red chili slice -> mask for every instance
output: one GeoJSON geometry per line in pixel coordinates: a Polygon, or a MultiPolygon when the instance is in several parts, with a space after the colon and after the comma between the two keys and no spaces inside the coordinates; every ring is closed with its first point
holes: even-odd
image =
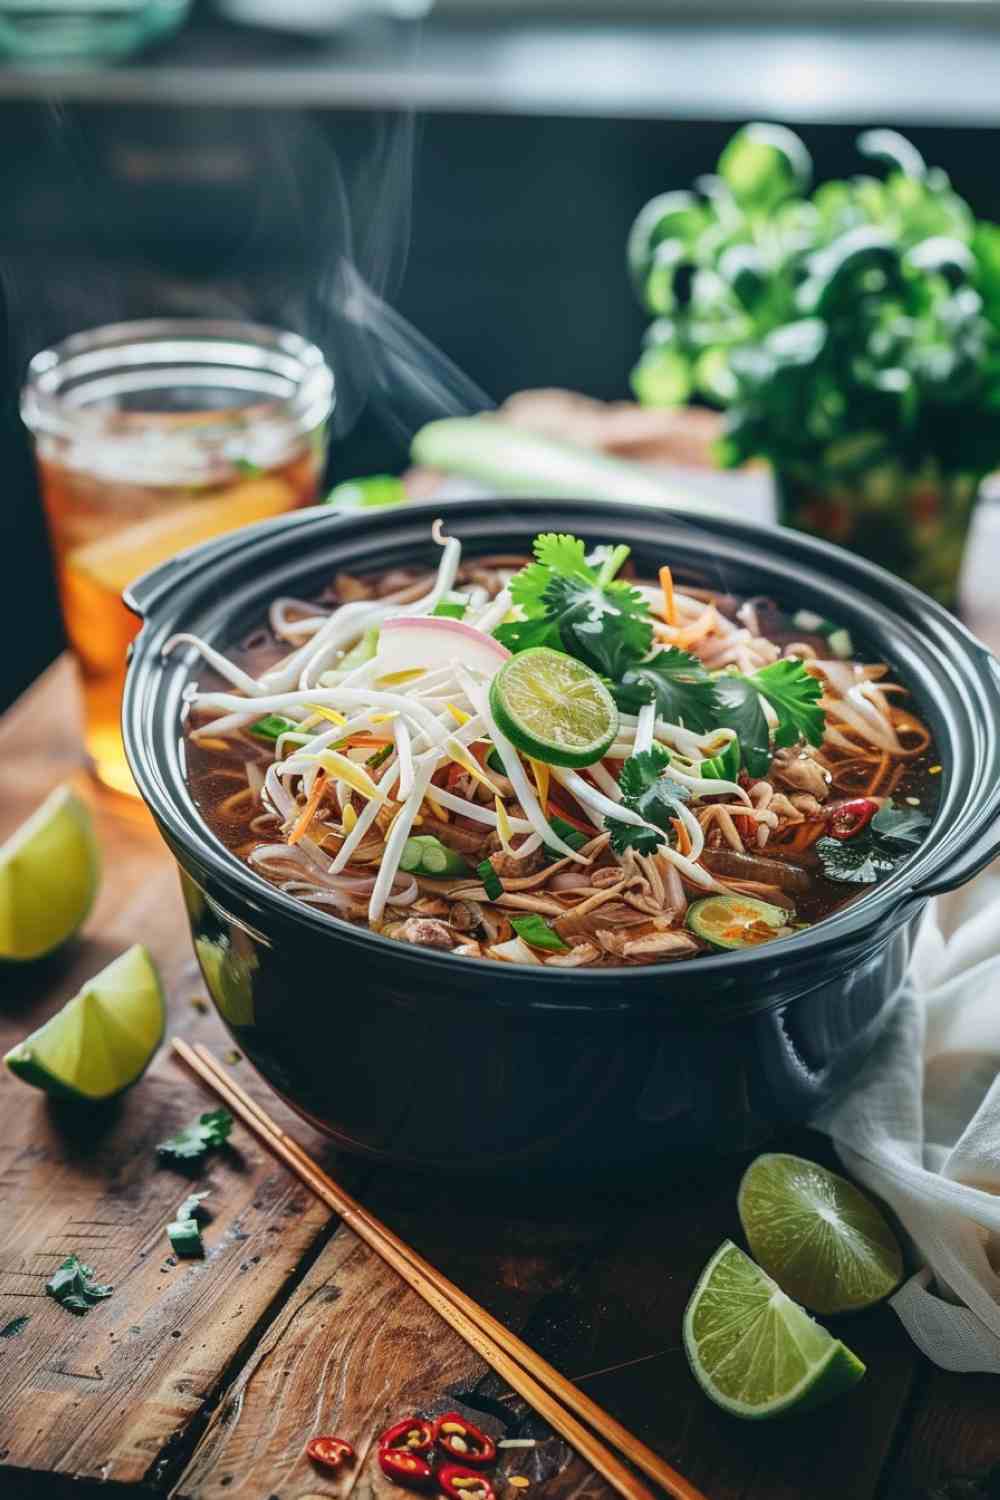
{"type": "Polygon", "coordinates": [[[478,1467],[486,1467],[496,1462],[497,1452],[496,1445],[490,1437],[456,1412],[448,1412],[437,1418],[434,1427],[434,1442],[460,1464],[478,1467]]]}
{"type": "Polygon", "coordinates": [[[437,1483],[443,1494],[454,1500],[496,1500],[494,1488],[486,1475],[459,1465],[445,1465],[439,1469],[437,1475],[437,1483]]]}
{"type": "Polygon", "coordinates": [[[378,1461],[383,1474],[395,1483],[409,1488],[420,1489],[429,1488],[434,1477],[430,1464],[421,1454],[394,1447],[379,1446],[378,1461]]]}
{"type": "Polygon", "coordinates": [[[827,833],[834,838],[843,841],[853,838],[867,826],[879,808],[879,803],[869,798],[859,798],[843,802],[830,809],[828,814],[827,833]]]}
{"type": "Polygon", "coordinates": [[[332,1436],[319,1436],[309,1442],[306,1449],[308,1457],[324,1467],[335,1470],[356,1457],[354,1448],[345,1440],[332,1436]]]}
{"type": "Polygon", "coordinates": [[[419,1417],[411,1416],[400,1420],[382,1434],[379,1440],[379,1447],[422,1453],[430,1452],[434,1441],[434,1431],[431,1423],[419,1417]]]}

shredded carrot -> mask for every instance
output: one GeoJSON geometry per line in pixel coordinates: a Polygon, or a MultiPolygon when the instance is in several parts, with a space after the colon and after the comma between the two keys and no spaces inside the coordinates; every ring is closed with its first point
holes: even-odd
{"type": "Polygon", "coordinates": [[[308,799],[288,836],[288,843],[294,845],[305,835],[318,809],[324,793],[327,781],[326,773],[321,770],[317,775],[308,799]]]}
{"type": "Polygon", "coordinates": [[[337,748],[341,749],[350,748],[363,748],[378,749],[392,743],[392,739],[385,737],[380,737],[360,732],[337,742],[337,748]]]}
{"type": "Polygon", "coordinates": [[[678,624],[672,572],[669,566],[662,566],[659,571],[659,579],[664,598],[663,608],[662,612],[664,621],[669,625],[674,626],[678,624]]]}
{"type": "Polygon", "coordinates": [[[683,857],[690,853],[692,846],[691,837],[685,824],[679,819],[672,819],[671,822],[676,834],[678,851],[683,857]]]}
{"type": "Polygon", "coordinates": [[[709,604],[691,625],[679,630],[675,639],[675,643],[678,647],[686,648],[700,641],[711,632],[717,623],[718,617],[714,604],[709,604]]]}

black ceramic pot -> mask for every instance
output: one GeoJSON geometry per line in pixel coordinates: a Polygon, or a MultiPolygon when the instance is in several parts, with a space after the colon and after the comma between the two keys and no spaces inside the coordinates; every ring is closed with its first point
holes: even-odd
{"type": "Polygon", "coordinates": [[[184,629],[225,648],[260,623],[273,596],[316,592],[341,566],[357,572],[437,559],[425,506],[341,516],[319,508],[282,517],[204,546],[146,576],[131,589],[131,605],[146,621],[133,649],[123,709],[125,741],[135,779],[181,869],[194,939],[209,990],[235,1041],[279,1094],[349,1151],[424,1167],[489,1171],[622,1169],[692,1146],[734,1148],[755,1144],[779,1123],[804,1121],[850,1080],[876,1040],[897,998],[926,898],[966,882],[1000,850],[1000,735],[997,728],[1000,665],[942,608],[872,565],[794,532],[626,505],[561,501],[473,502],[448,505],[446,523],[467,551],[525,550],[538,531],[561,530],[631,545],[641,570],[651,574],[667,558],[685,580],[807,607],[846,624],[867,656],[891,661],[935,735],[943,767],[940,809],[925,844],[883,884],[817,926],[769,946],[674,965],[570,971],[503,965],[400,944],[296,903],[231,856],[205,825],[186,790],[181,722],[184,689],[201,668],[192,653],[160,654],[165,640],[184,629]]]}

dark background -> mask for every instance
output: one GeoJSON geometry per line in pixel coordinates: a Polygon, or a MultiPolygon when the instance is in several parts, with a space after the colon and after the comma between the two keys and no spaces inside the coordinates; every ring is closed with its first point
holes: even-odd
{"type": "MultiPolygon", "coordinates": [[[[469,78],[451,101],[439,87],[432,110],[388,109],[373,85],[373,107],[341,107],[342,88],[331,85],[328,107],[311,70],[307,106],[269,102],[277,92],[296,97],[295,76],[265,89],[272,59],[261,43],[212,105],[212,78],[161,58],[108,76],[108,86],[18,78],[6,93],[0,76],[0,331],[7,351],[0,420],[0,457],[7,482],[0,512],[0,597],[14,626],[0,659],[0,706],[21,690],[59,649],[61,637],[29,454],[17,414],[17,394],[27,357],[49,341],[108,320],[161,313],[248,316],[296,328],[323,343],[341,384],[342,398],[331,477],[401,467],[411,427],[442,412],[437,387],[396,402],[385,380],[377,390],[336,313],[336,265],[347,252],[394,307],[494,400],[527,386],[565,385],[607,398],[623,397],[644,322],[624,274],[623,247],[635,211],[655,192],[687,184],[712,167],[735,122],[732,102],[713,119],[713,94],[729,90],[726,78],[709,77],[698,119],[672,113],[668,90],[661,110],[630,118],[629,76],[620,78],[621,103],[540,113],[484,94],[482,109],[468,110],[469,78]]],[[[995,131],[989,123],[949,124],[940,94],[930,91],[926,125],[914,105],[906,131],[930,160],[945,167],[982,216],[1000,218],[995,131]]],[[[813,151],[819,177],[858,170],[853,141],[870,114],[801,122],[801,100],[789,119],[813,151]]],[[[455,410],[475,404],[475,393],[448,376],[455,410]]],[[[350,59],[338,58],[336,83],[351,77],[350,59]]],[[[225,48],[212,77],[227,80],[225,48]]]]}

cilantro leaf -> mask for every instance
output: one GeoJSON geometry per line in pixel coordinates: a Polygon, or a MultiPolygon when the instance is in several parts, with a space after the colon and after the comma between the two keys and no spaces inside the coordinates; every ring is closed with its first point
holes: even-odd
{"type": "Polygon", "coordinates": [[[564,647],[557,622],[545,616],[508,622],[499,626],[494,633],[494,637],[512,653],[536,647],[543,646],[562,651],[564,647]]]}
{"type": "Polygon", "coordinates": [[[68,1310],[77,1315],[85,1315],[100,1300],[110,1297],[113,1292],[113,1286],[97,1284],[93,1279],[93,1269],[79,1260],[75,1254],[70,1254],[45,1283],[45,1291],[68,1310]]]}
{"type": "Polygon", "coordinates": [[[627,548],[612,548],[598,571],[587,560],[583,541],[567,534],[545,533],[534,538],[535,560],[510,581],[511,596],[524,618],[499,626],[494,636],[512,652],[544,645],[571,653],[607,676],[618,679],[629,664],[647,654],[653,638],[647,603],[641,594],[624,581],[613,582],[613,572],[626,559],[627,548]]]}
{"type": "Polygon", "coordinates": [[[751,777],[762,777],[766,775],[772,759],[769,727],[761,705],[759,693],[751,679],[725,673],[716,680],[715,686],[720,706],[715,722],[720,727],[728,727],[735,731],[741,748],[743,764],[751,777]]]}
{"type": "Polygon", "coordinates": [[[876,882],[881,874],[887,873],[894,868],[894,861],[876,849],[872,840],[867,838],[848,841],[825,837],[818,840],[815,847],[823,865],[823,873],[828,880],[843,883],[872,884],[876,882]]]}
{"type": "Polygon", "coordinates": [[[647,601],[627,583],[613,582],[605,586],[573,578],[554,576],[545,591],[544,602],[549,617],[556,621],[565,649],[611,679],[618,679],[630,664],[645,655],[652,643],[652,630],[647,601]]]}
{"type": "Polygon", "coordinates": [[[6,1323],[0,1330],[0,1338],[8,1339],[20,1336],[31,1320],[31,1315],[21,1315],[15,1317],[6,1323]]]}
{"type": "Polygon", "coordinates": [[[184,1127],[173,1136],[158,1145],[156,1149],[161,1157],[182,1161],[190,1161],[199,1158],[211,1148],[223,1146],[232,1130],[233,1117],[226,1109],[220,1109],[200,1115],[198,1120],[184,1127]]]}
{"type": "Polygon", "coordinates": [[[520,916],[512,916],[510,920],[512,928],[529,945],[549,951],[567,951],[569,946],[539,913],[520,916]]]}
{"type": "Polygon", "coordinates": [[[648,659],[628,667],[612,690],[619,707],[625,712],[635,712],[644,704],[655,702],[658,717],[672,724],[680,723],[698,734],[717,726],[720,702],[716,684],[696,657],[671,646],[648,659]]]}
{"type": "Polygon", "coordinates": [[[749,680],[768,701],[779,717],[774,739],[778,747],[790,746],[803,739],[816,746],[822,745],[825,728],[825,713],[818,705],[823,692],[821,681],[808,672],[800,659],[783,658],[754,673],[749,680]]]}
{"type": "Polygon", "coordinates": [[[688,794],[681,785],[664,779],[663,774],[670,760],[669,752],[655,743],[649,751],[640,752],[624,761],[618,778],[624,805],[655,826],[643,828],[612,818],[605,820],[611,835],[611,845],[620,854],[630,847],[643,854],[653,853],[672,831],[672,818],[676,816],[678,804],[687,799],[688,794]]]}
{"type": "Polygon", "coordinates": [[[878,837],[885,842],[917,847],[931,822],[930,817],[917,808],[905,807],[886,801],[871,820],[871,828],[878,837]]]}

